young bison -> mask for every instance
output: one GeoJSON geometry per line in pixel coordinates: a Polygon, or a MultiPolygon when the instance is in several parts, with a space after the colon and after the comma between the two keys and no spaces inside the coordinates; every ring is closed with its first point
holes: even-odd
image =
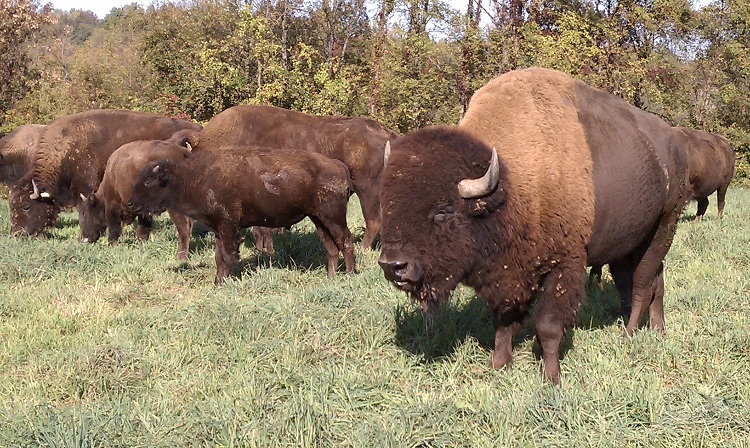
{"type": "MultiPolygon", "coordinates": [[[[81,241],[87,243],[95,243],[107,228],[110,245],[118,240],[121,234],[123,223],[129,224],[138,218],[137,236],[140,241],[147,240],[151,231],[152,215],[147,213],[135,214],[127,207],[136,178],[143,166],[152,161],[162,160],[177,163],[188,156],[189,152],[186,148],[164,141],[136,141],[121,146],[109,157],[103,179],[97,191],[88,196],[81,195],[82,200],[79,205],[79,222],[81,229],[81,241]]],[[[177,258],[182,260],[187,259],[192,223],[189,218],[171,210],[167,210],[177,230],[179,237],[177,258]]]]}
{"type": "Polygon", "coordinates": [[[130,208],[137,212],[157,212],[170,208],[203,223],[215,233],[216,284],[221,284],[233,271],[239,258],[240,230],[251,226],[288,227],[308,217],[312,220],[327,252],[327,274],[333,278],[338,262],[339,250],[343,253],[347,272],[354,272],[354,257],[352,237],[346,222],[347,202],[352,189],[347,167],[340,162],[315,153],[292,150],[248,150],[242,147],[222,150],[193,152],[184,160],[177,163],[165,160],[148,163],[140,172],[133,190],[130,208]]]}

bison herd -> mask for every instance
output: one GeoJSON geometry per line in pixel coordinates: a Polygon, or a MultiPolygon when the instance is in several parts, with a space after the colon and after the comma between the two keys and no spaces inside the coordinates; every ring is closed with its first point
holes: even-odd
{"type": "Polygon", "coordinates": [[[535,301],[535,327],[547,380],[559,382],[559,348],[585,297],[585,267],[591,266],[592,277],[608,264],[620,298],[628,335],[637,329],[648,311],[650,328],[664,328],[664,259],[671,244],[681,212],[688,200],[698,200],[698,221],[705,213],[710,193],[717,192],[719,217],[723,214],[725,193],[734,173],[734,152],[725,138],[707,132],[673,127],[658,117],[557,71],[534,68],[506,73],[476,91],[460,124],[420,129],[400,136],[372,119],[310,115],[270,106],[236,106],[225,110],[202,126],[188,121],[131,111],[94,110],[61,117],[45,125],[24,125],[0,140],[0,180],[10,186],[11,235],[36,236],[51,225],[64,207],[78,206],[82,242],[94,242],[107,231],[110,244],[119,238],[123,224],[137,220],[137,238],[147,240],[154,215],[167,210],[179,233],[178,258],[187,258],[192,225],[197,220],[215,233],[216,284],[231,275],[238,261],[242,229],[252,227],[258,249],[273,254],[271,228],[288,227],[307,217],[312,221],[327,253],[327,276],[333,277],[342,254],[347,273],[355,272],[353,240],[345,218],[349,195],[358,194],[366,227],[361,245],[369,249],[380,233],[380,265],[386,278],[417,301],[428,318],[460,282],[470,286],[490,304],[495,330],[495,345],[490,364],[497,369],[512,363],[512,338],[535,301]]]}

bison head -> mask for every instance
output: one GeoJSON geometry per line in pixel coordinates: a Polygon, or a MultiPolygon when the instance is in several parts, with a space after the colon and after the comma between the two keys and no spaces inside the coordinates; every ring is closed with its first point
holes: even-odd
{"type": "Polygon", "coordinates": [[[21,179],[11,187],[9,195],[9,202],[11,213],[11,235],[18,236],[38,236],[45,228],[53,226],[59,209],[50,193],[39,188],[33,179],[27,177],[21,179]]]}
{"type": "Polygon", "coordinates": [[[81,193],[81,201],[79,204],[79,223],[81,232],[80,241],[86,243],[94,243],[102,236],[107,227],[105,215],[105,205],[103,201],[97,198],[96,194],[92,194],[87,197],[81,193]]]}
{"type": "Polygon", "coordinates": [[[448,298],[451,291],[473,271],[477,261],[490,255],[493,246],[497,244],[492,231],[504,209],[506,176],[494,150],[457,128],[440,127],[423,129],[396,139],[391,145],[380,194],[382,213],[381,244],[382,248],[379,263],[387,279],[419,301],[423,311],[430,314],[440,302],[448,298]]]}
{"type": "Polygon", "coordinates": [[[128,206],[133,213],[151,213],[156,214],[164,212],[167,207],[167,202],[169,199],[171,187],[175,182],[175,164],[167,161],[156,161],[148,164],[142,168],[134,185],[132,196],[128,206]]]}

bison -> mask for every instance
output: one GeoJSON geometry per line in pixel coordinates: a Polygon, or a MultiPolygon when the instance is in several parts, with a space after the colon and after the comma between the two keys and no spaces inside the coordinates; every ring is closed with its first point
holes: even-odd
{"type": "Polygon", "coordinates": [[[735,153],[729,142],[722,135],[675,126],[674,130],[678,139],[687,151],[689,163],[689,200],[696,199],[698,204],[695,220],[700,221],[705,213],[709,204],[708,196],[716,192],[717,196],[718,217],[722,217],[725,204],[725,196],[729,185],[734,175],[735,163],[735,153]]]}
{"type": "Polygon", "coordinates": [[[358,195],[365,223],[365,233],[361,242],[362,247],[370,248],[380,228],[380,209],[378,198],[385,143],[397,135],[372,119],[331,116],[316,116],[271,106],[240,105],[226,109],[211,119],[193,142],[195,149],[220,149],[226,147],[249,145],[268,148],[288,148],[317,153],[342,162],[348,167],[351,176],[354,192],[358,195]]]}
{"type": "Polygon", "coordinates": [[[61,117],[49,123],[42,133],[37,148],[31,160],[32,168],[10,188],[11,230],[12,235],[37,235],[46,228],[53,225],[59,210],[63,207],[77,205],[81,194],[87,196],[96,190],[103,176],[108,158],[120,145],[137,140],[168,140],[175,132],[185,129],[200,130],[200,125],[186,121],[152,114],[121,110],[94,110],[61,117]]]}
{"type": "MultiPolygon", "coordinates": [[[[81,241],[88,243],[96,242],[106,229],[108,232],[108,240],[110,244],[118,240],[121,234],[123,222],[131,223],[137,216],[127,207],[133,189],[133,185],[142,167],[149,162],[157,160],[165,160],[176,164],[188,156],[189,152],[186,148],[169,142],[149,140],[126,143],[115,151],[109,157],[103,179],[96,191],[87,197],[82,195],[79,207],[79,222],[81,230],[81,241]]],[[[187,259],[192,223],[189,218],[171,210],[167,210],[177,230],[179,238],[177,254],[177,258],[182,260],[187,259]]],[[[138,214],[137,238],[141,240],[147,240],[151,230],[152,214],[138,214]]]]}
{"type": "Polygon", "coordinates": [[[637,328],[648,307],[651,328],[663,329],[663,259],[671,244],[686,195],[687,159],[666,122],[617,98],[556,71],[534,68],[505,73],[476,92],[459,126],[428,128],[409,133],[392,141],[380,193],[383,220],[379,263],[387,279],[420,303],[428,317],[440,301],[447,299],[459,282],[471,286],[491,307],[495,331],[495,343],[490,365],[498,369],[512,362],[512,335],[528,313],[534,297],[538,296],[535,318],[536,337],[541,344],[545,378],[559,382],[559,347],[566,331],[575,321],[584,298],[585,266],[610,264],[620,296],[633,305],[626,329],[628,335],[637,328]]]}
{"type": "Polygon", "coordinates": [[[238,261],[241,229],[252,226],[275,227],[289,227],[308,216],[315,225],[327,253],[327,274],[332,278],[338,264],[339,250],[343,253],[347,272],[354,272],[354,256],[352,236],[347,226],[346,217],[347,202],[351,191],[351,181],[345,165],[340,162],[317,154],[295,150],[249,150],[245,148],[230,148],[218,151],[196,151],[184,160],[176,163],[167,160],[150,162],[141,169],[134,186],[130,206],[134,212],[159,212],[165,209],[172,209],[204,224],[215,233],[215,259],[217,267],[215,283],[220,284],[231,274],[238,261]]]}
{"type": "Polygon", "coordinates": [[[45,129],[45,125],[30,124],[16,128],[10,133],[0,140],[0,183],[11,185],[16,182],[27,173],[31,166],[31,155],[35,152],[41,133],[45,129]]]}

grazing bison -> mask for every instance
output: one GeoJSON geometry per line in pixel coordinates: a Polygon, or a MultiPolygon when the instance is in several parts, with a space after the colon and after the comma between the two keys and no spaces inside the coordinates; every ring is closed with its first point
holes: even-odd
{"type": "Polygon", "coordinates": [[[0,140],[0,182],[10,186],[26,174],[31,167],[31,154],[33,154],[39,141],[40,136],[45,127],[44,125],[39,125],[32,124],[23,126],[17,128],[0,140]]]}
{"type": "Polygon", "coordinates": [[[378,200],[381,173],[383,166],[383,150],[385,142],[395,137],[395,133],[371,119],[329,116],[315,116],[271,106],[242,105],[229,108],[217,115],[208,122],[193,143],[196,150],[205,148],[216,149],[235,146],[242,147],[249,145],[271,149],[288,148],[318,153],[345,163],[350,173],[354,191],[359,197],[365,224],[365,233],[360,245],[369,249],[380,229],[380,208],[378,200]]]}
{"type": "MultiPolygon", "coordinates": [[[[141,169],[150,162],[162,159],[176,164],[188,156],[189,152],[186,148],[168,142],[151,140],[127,143],[119,148],[109,157],[103,179],[96,191],[87,197],[82,195],[79,207],[79,222],[81,229],[81,242],[95,243],[107,228],[109,244],[118,240],[121,234],[123,222],[130,223],[137,217],[138,221],[137,236],[140,240],[147,240],[150,234],[152,225],[152,215],[147,213],[136,215],[127,207],[133,190],[133,186],[141,169]]],[[[192,223],[188,217],[172,211],[167,210],[176,228],[179,236],[177,259],[187,259],[192,223]]]]}
{"type": "Polygon", "coordinates": [[[512,335],[529,311],[534,295],[538,295],[535,324],[537,337],[542,347],[546,378],[556,383],[559,379],[559,347],[567,328],[573,324],[584,297],[585,265],[610,264],[620,295],[633,305],[626,332],[633,333],[648,307],[651,327],[663,329],[663,291],[662,260],[669,249],[686,196],[687,160],[666,122],[617,98],[556,71],[536,68],[505,73],[476,92],[464,117],[457,127],[426,128],[393,140],[380,187],[383,221],[379,262],[387,279],[419,301],[428,314],[461,282],[473,287],[492,309],[495,331],[495,346],[490,365],[498,369],[512,362],[512,335]]]}
{"type": "Polygon", "coordinates": [[[217,151],[197,151],[181,162],[160,161],[148,163],[141,171],[133,189],[131,209],[137,212],[155,212],[171,209],[195,219],[215,232],[215,257],[217,268],[215,283],[221,284],[232,272],[239,258],[240,230],[252,226],[275,227],[288,227],[308,217],[312,220],[327,252],[327,274],[332,278],[338,263],[339,250],[343,253],[347,272],[354,272],[354,257],[352,237],[346,222],[346,211],[351,185],[348,171],[342,163],[317,154],[293,150],[250,150],[242,148],[217,151]]]}
{"type": "Polygon", "coordinates": [[[718,217],[722,218],[726,192],[734,174],[735,162],[735,153],[728,141],[720,135],[707,132],[678,127],[674,127],[677,137],[687,152],[689,163],[689,200],[696,199],[698,204],[695,220],[700,221],[705,213],[709,204],[708,196],[716,192],[717,196],[718,217]]]}
{"type": "Polygon", "coordinates": [[[87,196],[96,190],[103,176],[108,157],[121,145],[136,140],[166,140],[176,132],[184,129],[199,130],[201,126],[187,121],[151,114],[120,110],[93,110],[62,117],[49,123],[43,132],[31,161],[32,169],[13,185],[10,191],[11,233],[15,235],[37,235],[45,228],[53,225],[57,214],[62,207],[77,205],[81,194],[87,196]]]}

